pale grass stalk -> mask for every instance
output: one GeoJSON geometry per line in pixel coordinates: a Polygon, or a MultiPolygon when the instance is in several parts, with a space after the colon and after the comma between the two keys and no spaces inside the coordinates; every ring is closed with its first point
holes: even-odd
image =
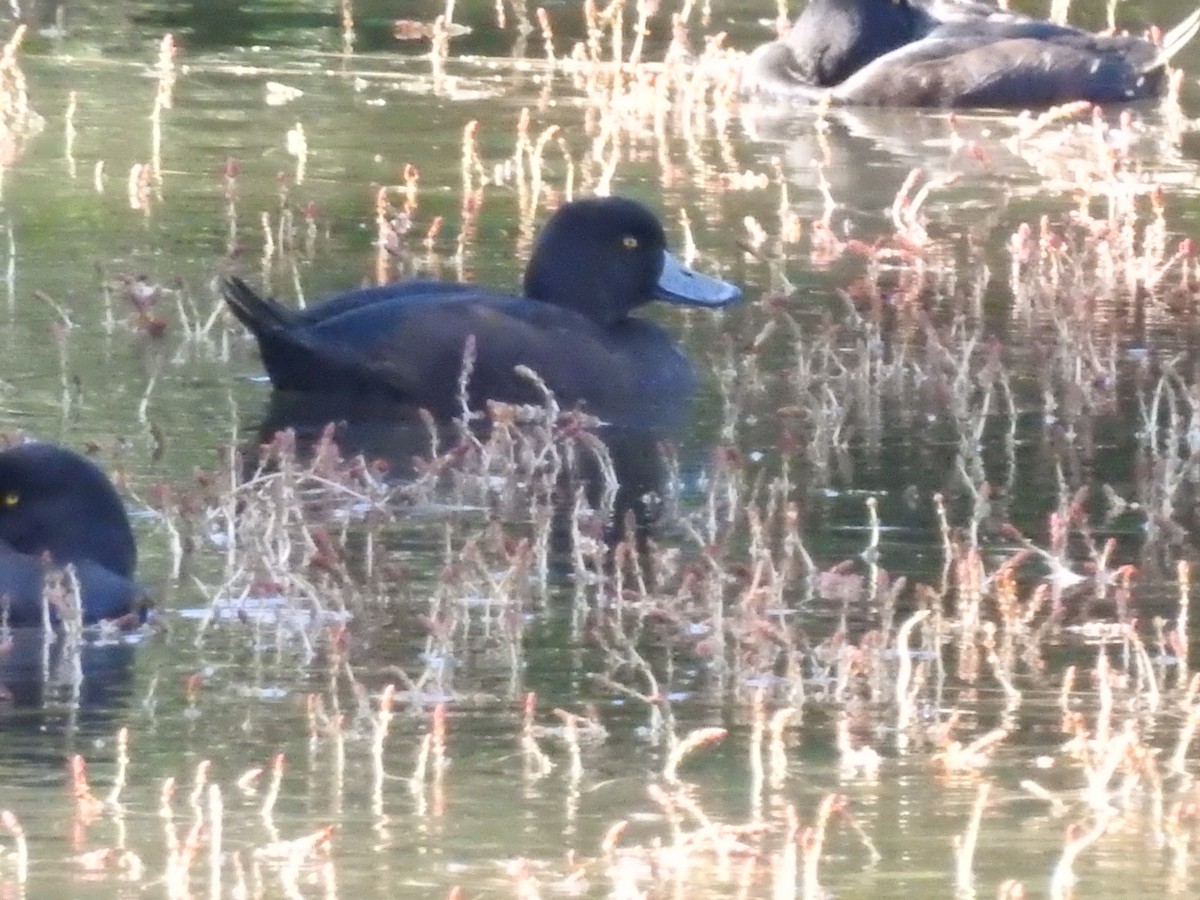
{"type": "Polygon", "coordinates": [[[71,179],[75,178],[77,173],[74,149],[77,132],[75,124],[75,118],[77,110],[77,91],[71,89],[68,93],[68,106],[65,114],[64,137],[64,155],[68,168],[68,174],[71,179]]]}
{"type": "Polygon", "coordinates": [[[865,499],[868,512],[869,528],[868,532],[869,536],[868,544],[861,555],[868,563],[873,564],[877,561],[881,530],[877,507],[877,500],[873,495],[865,499]]]}
{"type": "Polygon", "coordinates": [[[912,650],[909,645],[909,640],[914,627],[930,615],[930,609],[923,609],[916,612],[903,622],[897,631],[895,643],[897,650],[896,700],[897,704],[897,732],[902,734],[907,731],[915,715],[915,697],[909,697],[909,687],[912,680],[912,650]]]}
{"type": "Polygon", "coordinates": [[[1182,559],[1177,566],[1177,581],[1179,593],[1178,612],[1174,632],[1174,638],[1176,645],[1173,649],[1177,667],[1177,684],[1183,685],[1188,676],[1190,601],[1190,562],[1182,559]]]}
{"type": "MultiPolygon", "coordinates": [[[[987,660],[992,669],[993,675],[1003,690],[1007,699],[1006,712],[1013,712],[1020,706],[1022,699],[1022,694],[1015,686],[1009,672],[1004,666],[999,656],[993,650],[987,654],[987,660]]],[[[990,626],[994,627],[993,623],[986,623],[990,626]]]]}
{"type": "Polygon", "coordinates": [[[332,783],[334,788],[335,796],[341,798],[344,794],[346,763],[346,739],[343,713],[338,713],[331,717],[330,727],[333,743],[332,783]]]}
{"type": "Polygon", "coordinates": [[[656,783],[650,783],[647,787],[647,792],[652,801],[659,805],[671,831],[669,845],[675,853],[679,854],[683,853],[684,837],[682,826],[682,818],[674,799],[678,792],[674,795],[670,794],[656,783]]]}
{"type": "Polygon", "coordinates": [[[169,777],[163,780],[160,790],[159,816],[170,823],[174,818],[174,814],[172,803],[175,791],[175,781],[174,777],[169,777]]]}
{"type": "Polygon", "coordinates": [[[555,713],[563,719],[563,740],[567,747],[571,763],[569,774],[572,782],[577,783],[582,778],[583,772],[582,756],[579,738],[579,716],[564,710],[555,709],[555,713]]]}
{"type": "Polygon", "coordinates": [[[209,825],[208,832],[209,854],[209,892],[211,900],[219,900],[223,896],[222,883],[222,850],[224,806],[220,786],[212,783],[208,788],[207,804],[209,825]]]}
{"type": "Polygon", "coordinates": [[[0,824],[13,836],[15,847],[15,879],[18,884],[23,885],[28,881],[29,861],[28,846],[24,829],[16,815],[8,809],[0,811],[0,824]]]}
{"type": "Polygon", "coordinates": [[[979,785],[971,816],[966,830],[962,835],[955,838],[956,874],[956,891],[961,897],[972,893],[973,873],[973,861],[984,811],[990,791],[990,783],[983,782],[979,785]]]}
{"type": "Polygon", "coordinates": [[[274,806],[278,798],[283,775],[285,758],[283,753],[278,753],[273,757],[271,767],[271,778],[262,804],[260,808],[260,816],[263,820],[268,822],[272,819],[274,806]]]}
{"type": "Polygon", "coordinates": [[[235,783],[238,790],[247,795],[251,795],[257,792],[256,783],[265,770],[260,765],[247,770],[240,775],[235,783]]]}
{"type": "Polygon", "coordinates": [[[939,531],[942,539],[943,559],[944,565],[948,568],[952,563],[955,557],[955,546],[951,535],[951,531],[945,506],[944,496],[940,492],[933,495],[933,501],[939,524],[939,531]]]}
{"type": "Polygon", "coordinates": [[[414,796],[423,796],[429,761],[433,745],[433,734],[425,734],[422,739],[414,771],[409,780],[410,790],[414,796]]]}
{"type": "Polygon", "coordinates": [[[1097,664],[1095,668],[1095,678],[1097,685],[1099,708],[1097,713],[1095,739],[1100,746],[1105,746],[1109,741],[1111,734],[1114,701],[1109,661],[1103,645],[1098,652],[1097,664]]]}
{"type": "Polygon", "coordinates": [[[637,23],[635,27],[635,37],[628,61],[631,69],[636,69],[641,60],[641,56],[645,37],[648,31],[649,3],[645,0],[637,0],[637,23]]]}
{"type": "Polygon", "coordinates": [[[386,775],[384,765],[384,747],[393,715],[392,709],[395,693],[395,685],[390,683],[382,691],[378,708],[373,719],[372,753],[373,775],[373,797],[378,808],[382,809],[382,791],[386,775]]]}
{"type": "Polygon", "coordinates": [[[555,66],[556,58],[553,43],[554,36],[551,22],[549,16],[544,7],[538,7],[536,14],[541,32],[544,52],[547,62],[551,67],[555,66]]]}
{"type": "Polygon", "coordinates": [[[432,746],[432,756],[434,763],[434,786],[437,791],[441,789],[447,764],[446,749],[446,702],[440,702],[435,705],[433,710],[431,731],[433,739],[432,746]]]}
{"type": "Polygon", "coordinates": [[[294,175],[294,181],[296,185],[303,185],[307,168],[308,152],[308,145],[305,130],[302,123],[298,122],[286,133],[285,144],[287,153],[296,159],[296,167],[294,175]]]}
{"type": "Polygon", "coordinates": [[[431,72],[435,93],[442,93],[445,74],[445,63],[449,55],[450,33],[445,15],[440,15],[435,18],[432,29],[430,54],[431,72]]]}
{"type": "Polygon", "coordinates": [[[750,783],[751,805],[757,817],[761,803],[764,780],[763,756],[763,740],[766,728],[765,711],[765,691],[761,687],[755,691],[752,703],[752,724],[749,745],[749,758],[751,777],[750,783]]]}
{"type": "Polygon", "coordinates": [[[920,227],[916,217],[921,208],[928,199],[932,191],[951,186],[959,179],[957,173],[928,180],[916,193],[911,201],[904,210],[904,216],[908,226],[905,230],[906,233],[920,227]]]}
{"type": "Polygon", "coordinates": [[[1197,729],[1200,725],[1200,705],[1193,705],[1189,710],[1180,732],[1175,750],[1168,764],[1169,769],[1181,775],[1186,773],[1186,758],[1188,749],[1195,736],[1197,729]]]}
{"type": "Polygon", "coordinates": [[[189,802],[196,816],[202,817],[202,802],[208,781],[208,776],[211,766],[210,760],[202,760],[197,764],[194,774],[192,791],[189,797],[189,802]]]}
{"type": "Polygon", "coordinates": [[[236,851],[232,853],[232,860],[234,872],[234,881],[231,887],[230,896],[235,900],[249,900],[250,894],[250,890],[247,881],[240,851],[236,851]]]}
{"type": "Polygon", "coordinates": [[[1129,628],[1128,633],[1128,639],[1132,646],[1139,678],[1137,694],[1144,699],[1149,709],[1154,710],[1159,707],[1161,699],[1161,691],[1159,687],[1156,668],[1149,655],[1144,642],[1133,628],[1129,628]]]}
{"type": "Polygon", "coordinates": [[[818,809],[817,819],[814,825],[804,829],[799,838],[802,858],[801,895],[805,900],[817,900],[825,896],[825,891],[821,888],[818,877],[820,859],[830,817],[846,805],[846,797],[836,794],[829,794],[824,797],[818,809]]]}
{"type": "Polygon", "coordinates": [[[798,843],[799,821],[793,804],[788,804],[784,810],[785,834],[782,850],[772,857],[772,900],[795,900],[798,874],[798,843]]]}
{"type": "Polygon", "coordinates": [[[601,851],[605,858],[611,858],[616,849],[616,846],[628,825],[628,820],[619,820],[609,827],[606,831],[604,837],[601,842],[601,851]]]}
{"type": "Polygon", "coordinates": [[[524,733],[521,738],[521,749],[526,764],[525,769],[527,775],[534,778],[540,778],[546,776],[553,770],[554,766],[550,758],[539,746],[534,736],[530,733],[524,733]]]}
{"type": "Polygon", "coordinates": [[[561,132],[560,127],[555,125],[544,129],[534,144],[529,155],[529,162],[531,173],[530,191],[532,204],[535,209],[540,201],[543,182],[543,161],[545,148],[548,142],[557,139],[561,132]]]}
{"type": "Polygon", "coordinates": [[[769,763],[769,782],[771,787],[776,790],[781,789],[787,777],[788,761],[783,737],[785,729],[792,718],[798,714],[798,710],[794,707],[786,707],[775,711],[771,718],[768,730],[770,736],[768,753],[769,763]]]}
{"type": "Polygon", "coordinates": [[[1070,715],[1071,711],[1070,706],[1070,696],[1074,683],[1076,675],[1076,667],[1072,664],[1064,672],[1062,684],[1059,695],[1059,703],[1060,709],[1064,717],[1070,715]]]}
{"type": "Polygon", "coordinates": [[[1200,697],[1200,673],[1196,673],[1189,681],[1180,705],[1185,708],[1189,708],[1196,703],[1198,697],[1200,697]]]}
{"type": "Polygon", "coordinates": [[[464,426],[477,416],[470,411],[469,400],[469,386],[477,358],[475,336],[471,333],[464,343],[462,363],[458,383],[458,395],[461,419],[464,426]]]}
{"type": "Polygon", "coordinates": [[[1067,811],[1067,804],[1050,791],[1038,783],[1030,779],[1025,779],[1020,782],[1021,788],[1036,798],[1045,801],[1050,805],[1052,815],[1061,816],[1067,811]]]}
{"type": "Polygon", "coordinates": [[[1016,136],[1013,140],[1015,144],[1025,141],[1054,124],[1064,119],[1092,110],[1093,104],[1087,101],[1073,101],[1048,109],[1036,117],[1022,116],[1021,121],[1021,126],[1016,136]]]}
{"type": "Polygon", "coordinates": [[[703,727],[692,730],[683,740],[676,743],[668,757],[663,773],[664,780],[671,785],[677,783],[677,771],[678,767],[686,756],[695,750],[724,738],[727,733],[727,729],[716,727],[703,727]]]}
{"type": "Polygon", "coordinates": [[[1100,743],[1097,737],[1099,759],[1092,758],[1088,760],[1084,770],[1087,782],[1084,799],[1099,813],[1104,814],[1110,809],[1109,798],[1109,784],[1117,769],[1125,759],[1136,740],[1136,735],[1129,730],[1100,743]]]}
{"type": "Polygon", "coordinates": [[[86,762],[82,755],[74,754],[69,761],[69,767],[71,790],[76,809],[76,816],[82,820],[88,820],[96,816],[103,809],[103,804],[92,792],[89,785],[86,762]]]}
{"type": "Polygon", "coordinates": [[[128,768],[130,760],[129,753],[129,732],[127,727],[123,727],[116,733],[116,771],[113,784],[104,802],[110,808],[120,809],[120,794],[126,785],[128,768]]]}
{"type": "Polygon", "coordinates": [[[1098,815],[1091,828],[1085,832],[1082,825],[1074,824],[1067,829],[1066,840],[1063,852],[1053,871],[1049,888],[1049,893],[1052,900],[1068,900],[1073,894],[1072,888],[1076,882],[1073,866],[1081,853],[1103,836],[1113,815],[1110,810],[1098,815]]]}
{"type": "Polygon", "coordinates": [[[342,49],[344,55],[351,55],[356,39],[353,11],[353,0],[341,0],[342,49]]]}
{"type": "Polygon", "coordinates": [[[913,168],[909,172],[893,199],[890,211],[892,223],[897,232],[903,233],[907,227],[904,218],[904,211],[908,201],[908,195],[922,176],[922,170],[918,168],[913,168]]]}

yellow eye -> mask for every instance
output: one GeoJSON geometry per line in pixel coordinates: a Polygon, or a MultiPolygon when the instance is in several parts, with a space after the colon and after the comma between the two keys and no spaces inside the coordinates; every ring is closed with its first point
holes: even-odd
{"type": "Polygon", "coordinates": [[[20,497],[19,493],[13,492],[4,493],[3,502],[6,507],[12,507],[17,505],[20,501],[20,497]]]}
{"type": "Polygon", "coordinates": [[[638,239],[632,236],[627,236],[623,238],[623,246],[627,249],[631,250],[636,248],[638,245],[638,239]]]}

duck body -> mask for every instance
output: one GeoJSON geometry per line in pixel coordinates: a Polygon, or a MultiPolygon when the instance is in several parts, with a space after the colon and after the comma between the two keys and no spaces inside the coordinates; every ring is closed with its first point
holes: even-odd
{"type": "Polygon", "coordinates": [[[1109,104],[1141,100],[1160,96],[1166,90],[1169,60],[1200,30],[1200,8],[1164,37],[1162,47],[1142,37],[1097,34],[972,3],[920,3],[915,0],[811,0],[786,35],[755,50],[743,71],[743,90],[750,94],[781,96],[854,105],[940,107],[1040,108],[1075,101],[1109,104]]]}
{"type": "Polygon", "coordinates": [[[37,626],[43,623],[43,594],[50,572],[72,564],[79,584],[84,624],[91,624],[104,619],[118,619],[141,611],[146,594],[134,578],[137,558],[136,544],[123,504],[108,478],[92,461],[70,450],[48,443],[26,443],[0,451],[0,604],[7,604],[7,623],[13,627],[37,626]]]}
{"type": "Polygon", "coordinates": [[[277,390],[375,396],[426,409],[443,418],[461,413],[460,382],[467,345],[473,338],[474,356],[466,391],[468,406],[476,409],[490,399],[512,402],[541,402],[540,390],[515,368],[522,365],[536,372],[563,405],[581,404],[601,416],[618,417],[649,402],[690,394],[695,381],[690,365],[663,328],[628,313],[655,298],[716,308],[739,298],[738,288],[681,267],[667,252],[661,223],[639,203],[619,198],[592,198],[567,204],[553,216],[539,238],[525,276],[525,296],[508,295],[469,284],[415,281],[348,292],[305,310],[294,310],[257,294],[238,278],[226,278],[221,287],[229,307],[256,337],[269,378],[277,390]]]}

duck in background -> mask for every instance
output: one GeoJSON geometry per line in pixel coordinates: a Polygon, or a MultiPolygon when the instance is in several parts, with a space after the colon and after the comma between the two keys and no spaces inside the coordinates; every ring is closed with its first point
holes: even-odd
{"type": "Polygon", "coordinates": [[[269,379],[277,390],[376,397],[427,410],[444,419],[461,413],[460,381],[467,344],[473,340],[474,354],[467,391],[467,404],[474,410],[489,400],[540,403],[540,391],[514,368],[522,365],[537,373],[563,406],[581,404],[590,412],[610,421],[643,414],[649,407],[678,407],[692,394],[695,379],[690,364],[664,328],[629,314],[652,299],[716,309],[737,301],[741,293],[736,286],[685,268],[668,251],[663,225],[649,209],[631,199],[598,196],[567,203],[554,213],[540,233],[524,276],[524,296],[514,296],[477,285],[430,281],[403,282],[344,293],[301,311],[260,296],[236,276],[223,279],[221,289],[231,310],[256,338],[269,379]]]}
{"type": "Polygon", "coordinates": [[[753,51],[743,70],[742,91],[749,95],[785,97],[852,105],[977,108],[1043,108],[1077,100],[1109,105],[1161,96],[1168,84],[1168,63],[1200,31],[1200,8],[1194,11],[1158,42],[1128,35],[1105,35],[999,10],[981,3],[907,0],[810,0],[787,34],[753,51]]]}
{"type": "MultiPolygon", "coordinates": [[[[29,442],[0,451],[0,608],[11,628],[39,626],[43,623],[43,597],[49,572],[72,564],[78,580],[84,625],[134,616],[141,620],[148,605],[145,592],[134,579],[138,551],[124,506],[108,477],[93,462],[78,453],[50,443],[29,442]]],[[[59,611],[51,608],[52,618],[57,620],[59,611]]]]}

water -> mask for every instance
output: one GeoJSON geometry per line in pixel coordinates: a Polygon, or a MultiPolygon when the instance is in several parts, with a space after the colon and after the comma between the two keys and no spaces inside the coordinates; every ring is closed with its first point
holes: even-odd
{"type": "MultiPolygon", "coordinates": [[[[1196,143],[1188,121],[1139,108],[1127,133],[1096,142],[1085,117],[1055,123],[1022,142],[1013,117],[941,114],[833,112],[826,118],[728,104],[712,84],[686,115],[676,94],[610,92],[604,79],[547,67],[537,24],[517,60],[516,8],[500,31],[491,4],[462,4],[444,76],[433,76],[424,40],[393,42],[393,19],[429,22],[443,5],[357,3],[351,53],[334,3],[68,5],[59,31],[51,8],[36,8],[20,59],[33,116],[7,119],[0,254],[10,275],[0,300],[4,428],[90,448],[123,485],[142,547],[140,574],[161,600],[157,625],[132,648],[88,648],[84,694],[57,672],[37,702],[0,709],[0,806],[17,814],[29,839],[29,879],[20,886],[12,853],[0,854],[0,877],[12,895],[406,896],[577,895],[789,896],[800,877],[788,874],[789,810],[807,827],[831,793],[845,797],[818,854],[820,886],[841,897],[955,892],[954,841],[965,833],[982,784],[990,787],[968,892],[990,897],[1007,878],[1046,893],[1069,827],[1106,829],[1075,864],[1079,896],[1195,893],[1188,811],[1195,754],[1169,769],[1192,699],[1153,618],[1177,618],[1176,562],[1193,558],[1194,480],[1186,437],[1194,406],[1195,276],[1156,270],[1196,228],[1196,143]],[[429,445],[425,428],[378,417],[340,438],[391,467],[382,482],[330,468],[329,479],[360,494],[305,488],[306,520],[281,533],[267,519],[289,483],[240,493],[243,556],[225,554],[228,447],[248,448],[298,412],[270,404],[251,341],[217,309],[214,277],[232,271],[291,299],[412,274],[516,287],[536,227],[568,191],[586,195],[611,178],[612,190],[646,200],[697,265],[745,286],[747,302],[726,313],[648,310],[678,335],[705,381],[686,429],[669,435],[669,482],[644,469],[663,434],[612,437],[621,472],[662,492],[656,588],[643,596],[628,565],[619,592],[580,576],[556,531],[544,581],[535,560],[554,481],[538,468],[514,479],[470,467],[417,490],[392,487],[429,445]],[[1087,755],[1068,753],[1059,700],[1068,666],[1077,666],[1068,705],[1090,733],[1136,725],[1138,741],[1095,741],[1090,752],[1160,750],[1154,776],[1130,762],[1103,791],[1085,792],[1087,755]],[[913,627],[912,725],[898,732],[896,628],[945,584],[938,616],[913,627]],[[95,810],[71,795],[65,760],[81,753],[101,799],[117,778],[118,729],[127,728],[130,763],[119,801],[95,810]],[[670,751],[647,698],[680,735],[713,726],[728,734],[683,758],[677,784],[662,776],[670,751]],[[399,222],[408,165],[419,171],[409,229],[382,253],[376,246],[379,190],[399,222]],[[1133,581],[1073,586],[1052,629],[1036,634],[1067,578],[1046,560],[1080,574],[1135,564],[1133,581]],[[915,166],[935,187],[899,237],[892,201],[915,166]],[[957,762],[941,724],[955,712],[960,743],[1006,729],[990,759],[957,762]],[[542,141],[544,195],[514,157],[525,109],[530,146],[542,141]],[[754,724],[795,703],[774,767],[754,724]],[[975,558],[984,567],[982,621],[997,624],[994,661],[969,603],[975,558]],[[575,769],[559,709],[590,717],[575,769]],[[278,844],[333,826],[330,847],[281,856],[278,844]],[[177,44],[169,106],[156,60],[165,31],[177,44]],[[936,495],[941,492],[960,564],[946,574],[936,495]],[[463,133],[474,120],[479,163],[468,167],[473,203],[464,207],[463,133]],[[820,574],[807,572],[788,533],[783,493],[820,574]],[[1024,221],[1034,228],[1013,292],[1011,237],[1024,221]],[[1106,645],[1116,712],[1106,720],[1096,658],[1106,645]],[[375,754],[381,693],[396,687],[394,716],[375,754]],[[853,746],[878,749],[878,769],[838,749],[839,721],[853,746]],[[1109,222],[1128,225],[1138,250],[1096,240],[1109,222]],[[300,568],[305,538],[340,549],[300,568]],[[1158,446],[1137,439],[1157,395],[1158,446]],[[1163,185],[1162,250],[1148,187],[1163,185]],[[284,758],[277,800],[266,805],[275,754],[284,758]],[[998,583],[997,569],[1028,544],[1030,556],[998,583]],[[744,512],[750,504],[769,527],[756,541],[744,512]],[[868,497],[880,517],[879,547],[870,544],[868,497]],[[177,574],[169,520],[188,549],[177,574]],[[1110,151],[1124,174],[1110,187],[1103,176],[1110,151]],[[1051,528],[1053,511],[1074,517],[1067,535],[1051,528]],[[1028,778],[1051,791],[1061,807],[1021,786],[1028,778]],[[1055,237],[1037,249],[1041,216],[1055,237]],[[138,315],[130,298],[157,298],[138,315]]],[[[713,2],[710,21],[691,20],[692,49],[721,29],[738,50],[765,38],[775,4],[713,2]]],[[[584,31],[578,7],[549,5],[559,58],[584,31]]],[[[653,20],[643,58],[660,61],[670,37],[663,16],[653,20]]],[[[1169,24],[1186,11],[1173,3],[1143,14],[1169,24]]],[[[604,523],[583,521],[593,554],[604,523]]],[[[1200,103],[1189,76],[1182,110],[1200,103]]],[[[1200,69],[1200,44],[1181,63],[1200,69]]]]}

